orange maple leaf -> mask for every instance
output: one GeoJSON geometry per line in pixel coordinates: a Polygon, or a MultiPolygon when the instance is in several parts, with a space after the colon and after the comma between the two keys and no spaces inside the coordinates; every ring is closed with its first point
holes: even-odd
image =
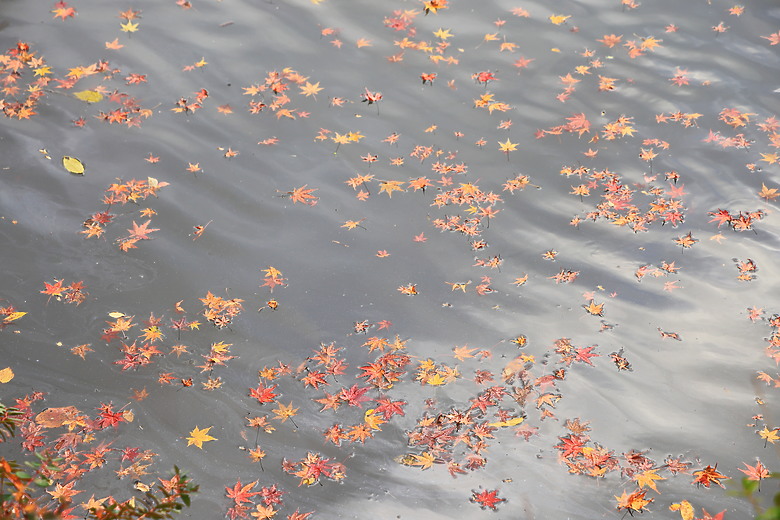
{"type": "Polygon", "coordinates": [[[319,199],[311,193],[318,190],[316,188],[312,189],[307,189],[308,184],[303,186],[298,188],[294,188],[293,190],[286,193],[294,203],[300,203],[312,206],[316,205],[319,199]]]}
{"type": "Polygon", "coordinates": [[[594,300],[590,300],[589,305],[583,305],[583,307],[589,314],[597,316],[603,316],[603,311],[604,303],[596,304],[594,300]]]}

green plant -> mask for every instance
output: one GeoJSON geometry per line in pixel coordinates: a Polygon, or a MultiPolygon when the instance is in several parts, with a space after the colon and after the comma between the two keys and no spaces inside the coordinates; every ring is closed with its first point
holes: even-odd
{"type": "Polygon", "coordinates": [[[780,473],[774,472],[761,479],[751,479],[746,477],[741,479],[741,489],[730,491],[728,494],[744,498],[751,503],[756,515],[754,520],[780,520],[780,491],[776,492],[773,497],[768,500],[765,493],[761,495],[759,493],[765,492],[768,485],[775,483],[780,484],[780,473]]]}

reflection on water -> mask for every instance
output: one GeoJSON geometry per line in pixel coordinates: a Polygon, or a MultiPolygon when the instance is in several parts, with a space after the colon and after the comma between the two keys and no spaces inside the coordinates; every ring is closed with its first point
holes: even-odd
{"type": "Polygon", "coordinates": [[[159,454],[156,467],[183,466],[202,488],[190,513],[195,519],[222,515],[231,505],[221,489],[256,480],[285,490],[283,514],[316,510],[319,517],[445,517],[481,514],[473,494],[498,489],[500,518],[615,517],[615,496],[638,489],[632,477],[658,467],[657,493],[645,484],[655,515],[681,500],[742,518],[750,506],[669,471],[669,460],[691,461],[689,472],[711,465],[736,480],[743,462],[778,463],[756,431],[774,428],[777,347],[761,339],[770,336],[777,237],[773,207],[778,142],[772,89],[779,59],[773,45],[779,12],[768,2],[754,2],[741,11],[723,3],[602,2],[592,6],[455,2],[425,15],[422,1],[357,5],[333,0],[324,2],[140,2],[118,16],[114,4],[79,1],[76,16],[53,20],[45,5],[15,3],[0,10],[4,50],[25,41],[43,62],[27,63],[16,82],[27,85],[48,77],[32,114],[23,112],[30,91],[6,87],[0,202],[4,300],[28,314],[5,329],[0,369],[10,365],[17,376],[3,387],[5,402],[35,389],[49,393],[45,405],[95,409],[101,402],[130,403],[136,419],[115,432],[116,446],[142,446],[159,454]],[[43,282],[83,280],[90,296],[78,307],[42,295],[43,282]],[[345,466],[346,478],[311,480],[299,473],[308,453],[345,466]],[[196,425],[217,438],[199,450],[184,442],[196,425]],[[65,154],[86,164],[85,176],[68,175],[59,164],[65,154]],[[90,105],[71,94],[98,91],[103,99],[90,105]],[[257,437],[265,455],[261,465],[250,459],[257,437]],[[247,394],[277,385],[268,402],[247,394]],[[292,404],[298,413],[284,422],[279,407],[292,404]],[[250,421],[265,416],[274,429],[269,433],[250,421]],[[728,211],[722,224],[710,220],[721,209],[728,211]]]}

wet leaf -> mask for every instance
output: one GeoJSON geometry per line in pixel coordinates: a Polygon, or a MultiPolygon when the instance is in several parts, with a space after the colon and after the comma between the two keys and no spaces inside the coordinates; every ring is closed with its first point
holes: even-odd
{"type": "Polygon", "coordinates": [[[218,439],[214,437],[209,435],[209,431],[212,427],[201,429],[196,426],[190,433],[190,437],[186,437],[188,442],[187,446],[194,445],[200,449],[202,449],[203,443],[218,440],[218,439]]]}
{"type": "Polygon", "coordinates": [[[11,381],[14,377],[14,373],[12,369],[9,367],[7,367],[3,369],[0,369],[0,384],[7,383],[11,381]]]}
{"type": "Polygon", "coordinates": [[[103,95],[97,91],[84,90],[79,92],[72,94],[77,98],[88,103],[95,103],[99,102],[103,99],[103,95]]]}
{"type": "Polygon", "coordinates": [[[63,156],[62,161],[63,167],[69,172],[74,174],[83,175],[85,172],[85,165],[78,159],[73,157],[67,156],[63,156]]]}

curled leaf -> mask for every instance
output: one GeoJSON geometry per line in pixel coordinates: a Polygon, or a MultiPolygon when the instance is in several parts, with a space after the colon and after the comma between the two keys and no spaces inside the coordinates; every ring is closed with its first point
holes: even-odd
{"type": "Polygon", "coordinates": [[[679,511],[683,520],[692,520],[694,517],[694,507],[686,500],[684,500],[679,503],[674,503],[670,505],[669,509],[673,511],[679,511]]]}

